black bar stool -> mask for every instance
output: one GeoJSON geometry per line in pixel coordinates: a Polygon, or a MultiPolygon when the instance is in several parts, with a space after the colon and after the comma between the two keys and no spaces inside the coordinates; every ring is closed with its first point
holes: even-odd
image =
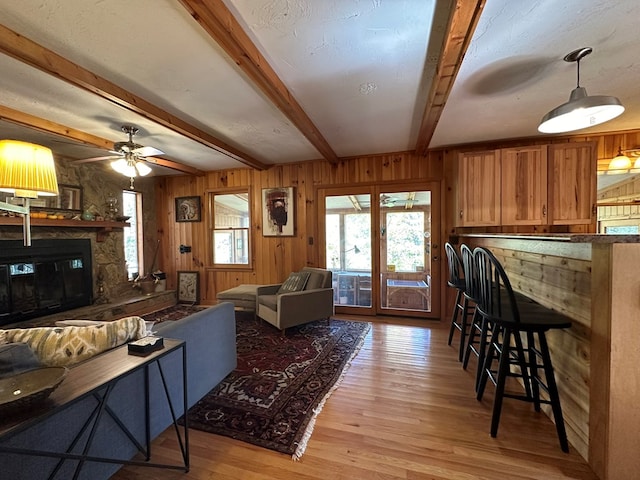
{"type": "Polygon", "coordinates": [[[488,380],[495,384],[496,388],[491,424],[491,436],[496,437],[504,398],[513,398],[533,403],[535,410],[539,412],[541,404],[551,404],[561,449],[565,452],[569,450],[560,401],[545,333],[549,330],[569,328],[571,324],[570,319],[527,298],[513,291],[509,280],[501,264],[489,250],[479,247],[474,252],[477,268],[480,297],[477,306],[478,313],[487,321],[494,325],[481,371],[480,380],[477,391],[477,399],[481,400],[488,380]],[[520,394],[504,393],[507,377],[521,377],[525,391],[524,395],[520,394]],[[540,387],[548,394],[550,400],[540,397],[540,387]],[[498,360],[497,370],[493,370],[493,360],[498,360]],[[526,347],[522,341],[522,334],[526,339],[526,347]]]}
{"type": "Polygon", "coordinates": [[[456,296],[452,314],[448,341],[448,345],[451,345],[454,334],[457,329],[460,333],[460,340],[458,358],[462,361],[468,329],[468,315],[470,307],[467,297],[464,295],[465,285],[465,281],[462,272],[462,265],[460,257],[454,246],[448,242],[445,242],[445,250],[448,261],[449,275],[447,285],[456,289],[456,296]]]}
{"type": "Polygon", "coordinates": [[[480,379],[481,367],[484,361],[487,342],[491,335],[491,324],[485,320],[478,312],[477,307],[479,300],[479,289],[477,267],[473,251],[464,243],[461,247],[461,251],[465,280],[465,293],[467,297],[476,307],[470,325],[468,339],[463,358],[463,370],[467,368],[471,354],[474,354],[478,360],[476,371],[476,378],[474,387],[477,392],[480,379]]]}

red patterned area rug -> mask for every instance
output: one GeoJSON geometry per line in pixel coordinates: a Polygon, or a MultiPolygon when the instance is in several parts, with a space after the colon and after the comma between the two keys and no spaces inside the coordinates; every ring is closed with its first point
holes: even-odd
{"type": "Polygon", "coordinates": [[[352,359],[356,356],[370,328],[369,323],[332,319],[329,325],[323,320],[288,329],[285,336],[266,322],[256,322],[252,316],[238,312],[237,317],[237,339],[238,367],[215,388],[189,410],[189,427],[226,436],[290,455],[298,460],[304,452],[315,422],[315,418],[332,392],[339,384],[352,359]]]}
{"type": "Polygon", "coordinates": [[[202,310],[207,307],[195,306],[187,304],[176,304],[176,305],[159,310],[146,314],[140,316],[146,321],[154,322],[154,324],[160,323],[164,321],[174,321],[202,310]]]}

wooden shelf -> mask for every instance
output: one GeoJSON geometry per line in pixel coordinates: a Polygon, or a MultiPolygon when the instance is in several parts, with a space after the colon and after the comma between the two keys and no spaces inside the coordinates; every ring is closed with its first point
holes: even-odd
{"type": "MultiPolygon", "coordinates": [[[[120,229],[131,226],[128,222],[105,221],[91,221],[64,219],[53,219],[31,218],[31,227],[83,228],[87,228],[97,230],[97,236],[96,241],[103,242],[107,234],[115,229],[120,229]]],[[[21,227],[23,223],[22,217],[16,217],[0,216],[0,226],[17,226],[21,227]]]]}

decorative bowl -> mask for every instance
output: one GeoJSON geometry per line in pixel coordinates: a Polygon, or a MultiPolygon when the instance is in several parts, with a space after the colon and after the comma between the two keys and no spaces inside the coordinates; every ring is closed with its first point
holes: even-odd
{"type": "Polygon", "coordinates": [[[8,377],[0,378],[0,408],[27,408],[43,401],[59,386],[65,377],[68,371],[66,367],[44,367],[22,372],[8,377]]]}

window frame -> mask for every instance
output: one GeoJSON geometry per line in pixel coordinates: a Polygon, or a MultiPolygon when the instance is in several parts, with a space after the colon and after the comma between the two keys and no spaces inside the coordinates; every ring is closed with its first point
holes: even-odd
{"type": "MultiPolygon", "coordinates": [[[[145,260],[144,255],[144,243],[143,200],[143,196],[142,192],[129,190],[122,190],[121,193],[120,203],[123,215],[124,213],[124,199],[125,195],[133,195],[135,199],[135,222],[130,222],[130,225],[127,231],[123,237],[123,254],[126,263],[126,239],[127,235],[134,236],[136,239],[136,246],[138,265],[138,275],[142,277],[152,272],[144,271],[145,260]],[[135,233],[131,232],[135,229],[135,233]]],[[[129,270],[127,267],[127,280],[130,281],[135,280],[135,274],[133,278],[129,277],[129,270]]]]}
{"type": "MultiPolygon", "coordinates": [[[[253,214],[251,189],[248,187],[242,187],[238,188],[206,190],[208,210],[207,214],[208,222],[207,228],[208,242],[211,249],[208,254],[208,268],[216,270],[252,270],[253,266],[253,245],[252,236],[253,214]],[[245,227],[222,227],[216,228],[215,223],[216,210],[215,205],[215,197],[218,195],[232,195],[239,194],[247,195],[248,219],[248,225],[245,227]],[[246,232],[247,246],[246,244],[247,259],[247,263],[215,263],[215,235],[216,231],[226,232],[231,231],[237,231],[246,232]]],[[[237,241],[237,237],[234,237],[234,241],[237,241]]]]}

